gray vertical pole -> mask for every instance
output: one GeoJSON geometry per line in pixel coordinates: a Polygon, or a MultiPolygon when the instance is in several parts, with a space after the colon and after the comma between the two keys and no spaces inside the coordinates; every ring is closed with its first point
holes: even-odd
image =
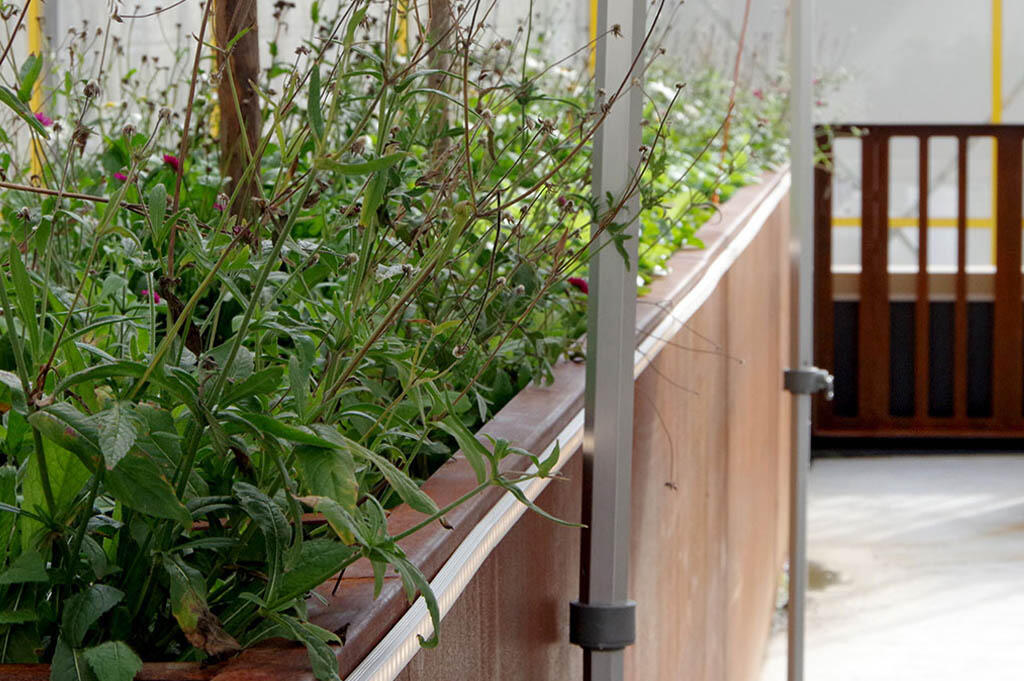
{"type": "MultiPolygon", "coordinates": [[[[635,347],[636,278],[639,199],[631,199],[616,219],[616,224],[626,224],[629,268],[605,232],[595,243],[596,255],[590,262],[588,314],[586,408],[584,447],[584,521],[588,528],[584,533],[580,604],[574,604],[574,616],[583,608],[574,626],[576,642],[584,646],[584,678],[590,681],[620,681],[623,677],[624,647],[632,642],[633,605],[627,601],[630,530],[630,501],[633,425],[633,367],[635,347]],[[599,640],[586,643],[580,641],[580,631],[594,633],[599,640]]],[[[593,194],[602,212],[607,209],[607,195],[620,199],[640,164],[642,89],[631,84],[643,80],[642,63],[630,76],[630,69],[643,43],[646,29],[646,0],[600,0],[598,10],[598,39],[596,54],[597,106],[611,104],[610,113],[594,139],[593,194]],[[610,101],[625,80],[626,84],[616,101],[610,101]]]]}
{"type": "MultiPolygon", "coordinates": [[[[812,0],[791,0],[790,8],[791,136],[791,168],[792,178],[791,201],[792,228],[791,237],[799,253],[798,304],[798,359],[801,370],[813,367],[813,273],[814,251],[813,214],[813,151],[814,139],[812,115],[812,0]]],[[[811,394],[794,393],[794,424],[795,448],[791,469],[790,543],[788,622],[788,681],[802,681],[804,669],[804,609],[807,578],[806,551],[806,491],[810,454],[811,394]]]]}

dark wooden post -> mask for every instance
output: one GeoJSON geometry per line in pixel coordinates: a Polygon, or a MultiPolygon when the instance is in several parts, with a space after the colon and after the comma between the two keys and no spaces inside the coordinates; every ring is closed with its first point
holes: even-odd
{"type": "MultiPolygon", "coordinates": [[[[220,116],[221,172],[231,178],[228,191],[233,193],[250,161],[244,145],[247,140],[252,154],[257,149],[262,130],[262,116],[260,102],[255,86],[260,77],[260,65],[257,0],[215,0],[216,41],[223,51],[242,31],[247,32],[232,45],[229,54],[222,54],[219,90],[220,116]],[[229,62],[225,67],[222,60],[226,57],[229,62]]],[[[258,195],[259,176],[257,171],[246,183],[233,208],[233,213],[244,219],[256,215],[252,199],[258,195]]]]}
{"type": "MultiPolygon", "coordinates": [[[[429,21],[427,34],[429,44],[433,47],[428,61],[430,68],[438,71],[428,76],[428,88],[442,92],[446,90],[447,76],[444,72],[451,68],[451,52],[453,28],[453,14],[450,0],[429,0],[429,21]]],[[[439,157],[447,148],[448,138],[441,134],[449,125],[449,101],[440,97],[431,98],[429,109],[429,128],[436,140],[433,152],[439,157]]]]}

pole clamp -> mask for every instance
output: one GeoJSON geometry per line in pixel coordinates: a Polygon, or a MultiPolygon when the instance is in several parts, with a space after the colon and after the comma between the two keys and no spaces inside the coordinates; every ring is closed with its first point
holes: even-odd
{"type": "Polygon", "coordinates": [[[834,378],[827,370],[816,367],[806,367],[797,369],[787,369],[784,373],[784,389],[794,394],[813,394],[824,393],[826,401],[832,401],[834,394],[834,378]]]}
{"type": "Polygon", "coordinates": [[[570,642],[585,649],[603,651],[621,650],[634,643],[636,635],[635,616],[636,603],[631,600],[619,603],[588,603],[574,602],[570,603],[570,642]]]}

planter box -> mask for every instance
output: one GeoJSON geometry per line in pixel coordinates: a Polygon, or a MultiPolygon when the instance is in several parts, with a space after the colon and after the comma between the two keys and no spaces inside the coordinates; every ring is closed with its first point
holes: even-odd
{"type": "MultiPolygon", "coordinates": [[[[788,267],[786,252],[788,175],[779,173],[738,192],[700,233],[706,249],[680,252],[670,261],[672,274],[656,282],[639,306],[631,585],[638,605],[638,644],[627,653],[629,675],[638,681],[684,678],[754,680],[774,600],[775,571],[785,548],[785,472],[788,468],[788,403],[781,390],[781,370],[788,356],[788,267]]],[[[365,560],[348,568],[335,595],[333,579],[317,590],[327,604],[311,599],[310,618],[346,641],[338,653],[341,678],[376,679],[386,667],[403,679],[558,680],[581,678],[582,654],[568,643],[568,602],[578,597],[579,530],[560,526],[508,503],[498,490],[489,490],[447,515],[452,530],[435,524],[401,542],[408,555],[435,584],[443,609],[450,609],[437,650],[417,651],[412,633],[421,624],[406,601],[398,578],[389,574],[380,597],[374,601],[372,571],[365,560]]],[[[564,361],[556,367],[553,386],[531,385],[515,397],[482,431],[538,453],[560,436],[563,446],[560,479],[537,484],[538,504],[563,519],[579,520],[582,464],[580,451],[585,366],[564,361]]],[[[269,642],[220,664],[149,663],[136,678],[146,681],[313,681],[305,649],[288,642],[269,642]]],[[[442,507],[476,487],[476,477],[463,457],[455,456],[422,487],[442,507]]],[[[0,678],[33,681],[49,679],[48,665],[0,665],[0,678]]],[[[395,534],[419,522],[423,515],[399,506],[389,517],[389,530],[395,534]]],[[[509,457],[506,470],[526,470],[528,460],[509,457]]]]}

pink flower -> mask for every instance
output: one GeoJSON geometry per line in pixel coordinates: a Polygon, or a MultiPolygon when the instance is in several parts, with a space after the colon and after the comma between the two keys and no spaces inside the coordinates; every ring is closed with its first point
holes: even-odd
{"type": "Polygon", "coordinates": [[[53,120],[42,112],[36,112],[34,115],[36,119],[39,123],[45,127],[49,127],[53,125],[53,120]]]}
{"type": "Polygon", "coordinates": [[[570,285],[571,285],[580,291],[585,294],[589,294],[588,282],[584,279],[577,277],[572,277],[567,280],[570,285]]]}
{"type": "Polygon", "coordinates": [[[141,297],[146,298],[152,296],[154,304],[160,304],[160,298],[159,294],[154,291],[150,295],[150,291],[144,288],[141,292],[141,297]]]}
{"type": "Polygon", "coordinates": [[[220,212],[223,212],[225,208],[224,207],[220,202],[216,202],[212,205],[214,209],[220,212]]]}
{"type": "Polygon", "coordinates": [[[180,167],[180,163],[179,159],[175,156],[170,154],[164,154],[163,159],[164,163],[171,167],[175,172],[179,171],[180,167]]]}
{"type": "Polygon", "coordinates": [[[752,92],[753,96],[760,100],[764,100],[764,94],[762,90],[760,89],[756,89],[752,92]]]}
{"type": "Polygon", "coordinates": [[[128,181],[128,176],[120,172],[116,172],[112,175],[114,179],[123,183],[128,181]]]}

